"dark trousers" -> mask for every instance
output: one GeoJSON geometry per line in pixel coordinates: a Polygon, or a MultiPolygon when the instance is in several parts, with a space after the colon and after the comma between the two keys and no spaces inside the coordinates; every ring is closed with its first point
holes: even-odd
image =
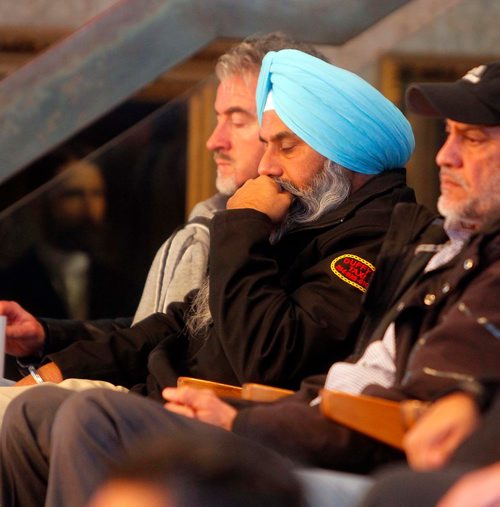
{"type": "Polygon", "coordinates": [[[96,389],[77,393],[48,385],[27,392],[12,401],[6,414],[0,440],[2,506],[36,507],[44,505],[56,507],[81,507],[85,505],[93,492],[105,479],[110,468],[121,461],[144,439],[193,435],[193,446],[200,434],[224,440],[229,445],[250,445],[255,449],[258,445],[234,434],[209,425],[168,412],[161,404],[136,395],[96,389]]]}

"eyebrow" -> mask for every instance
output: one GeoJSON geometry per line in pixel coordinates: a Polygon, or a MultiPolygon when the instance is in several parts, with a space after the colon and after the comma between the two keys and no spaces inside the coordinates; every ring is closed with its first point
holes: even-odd
{"type": "Polygon", "coordinates": [[[217,113],[215,114],[221,114],[230,115],[234,113],[239,113],[252,117],[254,116],[251,112],[241,107],[237,106],[233,106],[221,112],[214,111],[217,113]]]}
{"type": "MultiPolygon", "coordinates": [[[[476,130],[486,133],[485,126],[481,125],[471,124],[456,125],[455,123],[455,129],[461,132],[475,131],[476,130]]],[[[446,122],[446,131],[449,132],[453,125],[448,122],[446,122]]]]}
{"type": "Polygon", "coordinates": [[[294,138],[295,139],[300,139],[297,135],[290,131],[286,130],[285,130],[272,135],[268,141],[263,138],[259,133],[259,140],[262,142],[267,142],[272,141],[270,142],[280,141],[284,139],[294,138]]]}

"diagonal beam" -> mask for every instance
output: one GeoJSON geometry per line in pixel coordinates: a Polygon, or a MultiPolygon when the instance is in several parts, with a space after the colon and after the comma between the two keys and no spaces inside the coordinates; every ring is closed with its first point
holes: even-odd
{"type": "Polygon", "coordinates": [[[89,124],[153,80],[165,70],[185,59],[216,37],[215,26],[205,21],[210,17],[209,9],[203,6],[211,2],[187,2],[183,0],[130,0],[120,2],[26,65],[0,83],[0,182],[89,124]]]}
{"type": "Polygon", "coordinates": [[[319,44],[340,45],[360,33],[399,7],[405,4],[409,0],[238,0],[215,0],[217,14],[219,19],[220,27],[219,36],[238,38],[242,38],[257,32],[264,33],[276,30],[281,30],[297,39],[319,44]]]}
{"type": "Polygon", "coordinates": [[[275,30],[283,30],[295,38],[317,43],[341,44],[409,0],[396,0],[270,0],[122,0],[0,83],[0,182],[53,148],[107,112],[170,68],[185,59],[217,37],[232,37],[241,38],[256,32],[264,33],[275,30]]]}

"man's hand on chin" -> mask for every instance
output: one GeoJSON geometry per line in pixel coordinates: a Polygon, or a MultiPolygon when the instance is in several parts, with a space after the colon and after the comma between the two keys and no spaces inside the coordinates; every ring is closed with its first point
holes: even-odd
{"type": "Polygon", "coordinates": [[[259,176],[255,179],[247,180],[235,193],[228,201],[227,205],[227,209],[254,209],[267,215],[271,220],[275,224],[281,223],[286,215],[294,197],[289,192],[283,191],[275,180],[268,176],[259,176]]]}

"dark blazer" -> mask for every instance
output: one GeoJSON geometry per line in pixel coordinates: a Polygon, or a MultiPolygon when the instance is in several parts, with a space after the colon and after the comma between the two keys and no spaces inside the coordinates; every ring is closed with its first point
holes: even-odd
{"type": "MultiPolygon", "coordinates": [[[[0,299],[16,301],[28,311],[38,317],[65,319],[70,318],[65,302],[53,287],[45,266],[41,260],[35,248],[31,248],[13,264],[0,272],[0,299]]],[[[89,319],[97,319],[105,317],[119,317],[132,315],[137,305],[137,296],[134,292],[132,286],[125,277],[109,266],[96,261],[91,261],[89,273],[89,319]]]]}
{"type": "MultiPolygon", "coordinates": [[[[53,287],[45,266],[40,259],[34,247],[28,251],[11,266],[0,271],[0,299],[16,301],[28,311],[37,317],[48,317],[58,319],[66,319],[70,318],[65,302],[53,287]]],[[[122,275],[110,267],[98,262],[94,261],[90,264],[89,277],[89,319],[98,319],[106,317],[119,317],[132,315],[137,305],[139,294],[128,280],[122,275]]],[[[12,356],[6,356],[5,367],[5,376],[16,381],[26,374],[23,369],[19,369],[18,364],[12,356]]],[[[22,362],[32,362],[34,358],[28,358],[22,362]]],[[[71,340],[76,338],[72,335],[71,340]]]]}

